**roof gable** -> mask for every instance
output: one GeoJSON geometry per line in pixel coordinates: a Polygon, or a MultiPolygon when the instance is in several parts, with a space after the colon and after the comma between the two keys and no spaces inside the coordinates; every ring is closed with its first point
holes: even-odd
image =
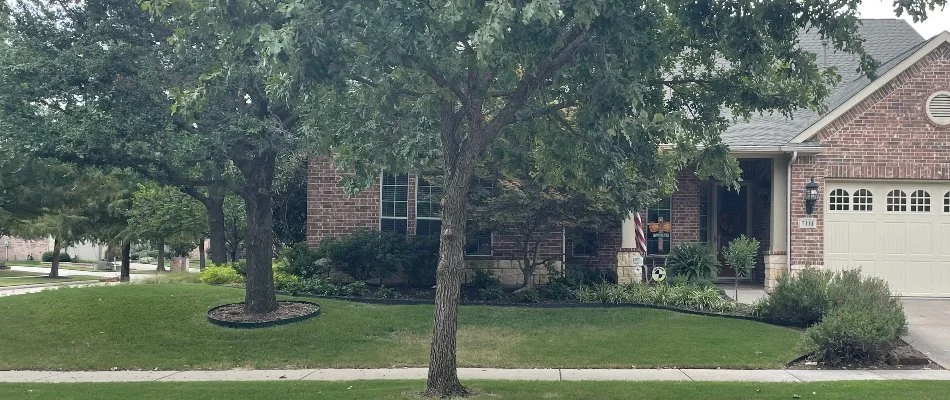
{"type": "Polygon", "coordinates": [[[830,99],[829,112],[822,116],[788,142],[792,144],[802,143],[816,136],[820,131],[858,105],[919,61],[946,43],[950,43],[950,32],[945,31],[926,41],[913,47],[903,54],[884,64],[879,70],[879,77],[872,82],[865,78],[857,80],[846,85],[830,99]]]}

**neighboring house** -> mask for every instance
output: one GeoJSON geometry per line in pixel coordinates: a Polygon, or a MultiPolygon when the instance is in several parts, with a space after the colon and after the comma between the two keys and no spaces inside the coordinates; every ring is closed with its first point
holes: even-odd
{"type": "Polygon", "coordinates": [[[48,245],[47,240],[32,240],[24,239],[19,237],[2,235],[0,238],[0,250],[2,252],[1,256],[3,261],[16,260],[26,260],[32,258],[39,261],[43,253],[47,250],[48,245]]]}
{"type": "MultiPolygon", "coordinates": [[[[950,33],[945,32],[925,42],[906,21],[896,20],[864,20],[860,30],[868,52],[882,64],[873,82],[858,73],[855,57],[827,49],[816,37],[802,36],[801,47],[816,54],[820,63],[836,67],[843,80],[830,96],[827,112],[819,115],[802,109],[791,120],[779,115],[758,116],[730,127],[722,136],[743,168],[743,182],[736,192],[712,182],[700,181],[691,169],[680,172],[676,192],[642,213],[646,224],[669,228],[647,233],[646,265],[661,265],[670,249],[680,243],[705,242],[717,249],[743,233],[761,241],[763,254],[751,280],[771,288],[781,274],[811,266],[833,270],[856,268],[889,281],[892,289],[906,296],[950,296],[950,33]],[[816,196],[810,214],[806,212],[806,187],[813,177],[816,196]]],[[[411,176],[388,176],[375,188],[347,199],[339,185],[340,174],[325,160],[314,159],[309,167],[308,238],[312,246],[324,237],[362,227],[418,234],[431,234],[434,216],[425,212],[427,184],[411,176]]],[[[633,221],[628,218],[621,226],[578,243],[569,243],[567,233],[552,234],[546,244],[551,253],[561,249],[562,261],[616,267],[621,280],[638,279],[630,257],[634,241],[633,221]]],[[[504,266],[510,242],[497,232],[474,241],[469,247],[470,259],[490,259],[496,268],[504,266]]]]}

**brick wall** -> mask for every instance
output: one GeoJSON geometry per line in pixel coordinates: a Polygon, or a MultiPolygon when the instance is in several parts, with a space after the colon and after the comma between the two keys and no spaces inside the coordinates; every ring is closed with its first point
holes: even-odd
{"type": "Polygon", "coordinates": [[[700,241],[700,204],[701,182],[692,169],[688,167],[677,175],[677,189],[672,196],[672,229],[671,242],[673,246],[682,243],[692,243],[700,241]]]}
{"type": "Polygon", "coordinates": [[[50,243],[46,240],[26,240],[18,237],[6,236],[0,236],[0,260],[15,260],[26,260],[31,254],[35,260],[39,261],[43,253],[50,247],[50,243]],[[9,241],[9,248],[5,249],[3,244],[9,241]]]}
{"type": "Polygon", "coordinates": [[[804,210],[804,185],[813,175],[824,193],[826,179],[885,179],[950,180],[950,126],[937,126],[930,121],[926,114],[926,101],[935,91],[950,91],[950,45],[944,44],[906,70],[817,134],[815,139],[822,144],[823,150],[817,156],[800,157],[792,167],[791,193],[792,205],[792,240],[791,259],[793,265],[823,265],[823,198],[815,204],[816,229],[800,229],[797,220],[806,216],[804,210]]]}
{"type": "MultiPolygon", "coordinates": [[[[312,247],[325,237],[342,235],[359,228],[379,229],[380,204],[379,182],[352,197],[347,196],[340,183],[345,174],[337,170],[330,160],[325,158],[314,157],[309,160],[308,172],[307,231],[308,244],[312,247]]],[[[410,199],[414,200],[414,184],[410,184],[410,199]]],[[[414,217],[414,203],[410,207],[410,215],[414,217]]]]}

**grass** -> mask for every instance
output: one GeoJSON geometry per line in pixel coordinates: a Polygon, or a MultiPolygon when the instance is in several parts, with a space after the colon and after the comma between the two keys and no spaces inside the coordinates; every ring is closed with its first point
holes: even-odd
{"type": "MultiPolygon", "coordinates": [[[[639,400],[662,399],[705,400],[728,399],[833,399],[838,400],[861,399],[945,399],[950,389],[950,382],[918,381],[868,381],[805,383],[736,383],[702,382],[541,382],[473,381],[465,382],[473,393],[469,399],[624,399],[635,398],[639,400]]],[[[104,400],[133,398],[142,400],[155,399],[252,399],[273,398],[354,400],[359,399],[420,399],[419,393],[424,387],[424,383],[415,381],[383,381],[319,382],[294,381],[290,382],[190,382],[186,383],[160,382],[134,383],[0,384],[0,399],[33,399],[92,398],[104,400]]]]}
{"type": "MultiPolygon", "coordinates": [[[[426,366],[432,318],[432,305],[375,305],[319,298],[322,315],[299,323],[263,329],[239,330],[210,325],[205,314],[213,306],[243,300],[244,290],[195,284],[137,284],[102,287],[67,288],[0,298],[0,369],[55,369],[78,370],[133,369],[195,369],[426,366]]],[[[460,366],[580,368],[681,367],[778,368],[796,357],[800,331],[750,321],[700,316],[643,308],[544,309],[467,306],[460,308],[458,357],[460,366]]]]}
{"type": "Polygon", "coordinates": [[[80,276],[75,276],[55,278],[50,278],[41,274],[30,272],[6,270],[0,270],[0,287],[6,287],[39,284],[68,282],[86,280],[98,280],[98,277],[80,276]]]}

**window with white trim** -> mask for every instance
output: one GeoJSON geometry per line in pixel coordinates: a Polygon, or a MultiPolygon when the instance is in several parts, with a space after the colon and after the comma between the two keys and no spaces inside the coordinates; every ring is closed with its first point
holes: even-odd
{"type": "Polygon", "coordinates": [[[944,207],[943,209],[945,213],[950,213],[950,192],[947,192],[944,196],[943,201],[944,207]]]}
{"type": "Polygon", "coordinates": [[[853,211],[873,211],[873,194],[867,189],[858,189],[853,194],[853,211]]]}
{"type": "Polygon", "coordinates": [[[927,191],[923,190],[917,190],[912,192],[910,198],[910,212],[931,212],[931,196],[927,191]]]}
{"type": "Polygon", "coordinates": [[[831,211],[850,211],[850,203],[849,205],[850,198],[849,194],[846,190],[842,189],[835,189],[830,193],[829,198],[829,207],[831,211]]]}
{"type": "Polygon", "coordinates": [[[440,186],[431,183],[423,178],[417,178],[416,202],[416,217],[415,234],[418,236],[439,236],[441,228],[440,205],[442,194],[442,190],[440,186]]]}
{"type": "Polygon", "coordinates": [[[407,232],[408,208],[408,174],[383,174],[381,182],[381,205],[380,230],[404,234],[407,232]]]}
{"type": "Polygon", "coordinates": [[[907,197],[906,193],[900,190],[892,190],[887,194],[886,199],[886,210],[889,212],[907,212],[907,197]]]}

